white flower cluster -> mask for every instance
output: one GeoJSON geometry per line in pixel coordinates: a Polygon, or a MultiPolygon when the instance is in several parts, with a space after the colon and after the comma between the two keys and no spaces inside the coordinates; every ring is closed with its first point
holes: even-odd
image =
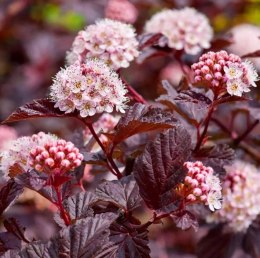
{"type": "Polygon", "coordinates": [[[42,146],[46,143],[50,141],[58,139],[57,138],[57,137],[51,134],[46,134],[42,132],[39,133],[34,135],[30,137],[29,136],[23,137],[21,137],[13,141],[9,144],[9,149],[4,151],[0,153],[0,170],[3,175],[5,179],[11,176],[13,166],[17,164],[18,165],[25,171],[26,171],[33,168],[29,165],[29,154],[32,148],[36,147],[37,146],[42,146]]]}
{"type": "Polygon", "coordinates": [[[213,36],[213,32],[208,19],[204,14],[200,13],[193,8],[188,7],[178,10],[164,10],[156,14],[146,23],[145,28],[145,32],[150,33],[161,33],[168,38],[168,46],[177,50],[183,50],[188,54],[195,55],[199,53],[202,49],[206,49],[210,47],[210,42],[213,36]]]}
{"type": "Polygon", "coordinates": [[[134,60],[139,54],[138,49],[138,42],[136,38],[135,30],[131,25],[127,24],[121,22],[108,19],[102,19],[92,25],[89,25],[86,29],[79,32],[74,41],[71,49],[68,53],[66,58],[69,65],[74,63],[78,61],[82,63],[84,62],[86,58],[98,58],[102,60],[107,63],[110,67],[116,70],[120,68],[124,68],[128,67],[130,62],[134,60]]]}
{"type": "Polygon", "coordinates": [[[123,83],[116,72],[112,71],[102,60],[90,60],[87,60],[85,64],[76,63],[58,72],[51,87],[51,92],[50,94],[54,102],[56,102],[55,107],[66,113],[70,113],[78,110],[81,117],[93,116],[97,113],[101,113],[106,112],[111,113],[115,109],[120,112],[124,113],[124,111],[128,98],[125,96],[127,92],[123,83]]]}
{"type": "Polygon", "coordinates": [[[259,80],[258,75],[255,68],[251,62],[247,60],[239,64],[231,64],[227,66],[224,67],[224,71],[227,79],[227,92],[231,95],[242,96],[243,92],[249,92],[250,90],[250,86],[256,87],[256,81],[258,81],[259,80]]]}
{"type": "Polygon", "coordinates": [[[228,223],[226,224],[235,232],[244,232],[257,217],[260,213],[260,171],[254,166],[248,163],[240,161],[236,161],[233,165],[226,168],[227,174],[226,178],[223,184],[223,198],[222,209],[220,210],[209,218],[209,221],[220,222],[228,223]]]}

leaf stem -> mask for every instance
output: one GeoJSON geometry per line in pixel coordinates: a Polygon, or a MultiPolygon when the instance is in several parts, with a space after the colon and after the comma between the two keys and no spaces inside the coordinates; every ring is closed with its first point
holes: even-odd
{"type": "Polygon", "coordinates": [[[105,147],[102,142],[101,142],[92,125],[92,123],[87,122],[84,120],[83,120],[84,122],[87,126],[95,139],[103,151],[106,155],[107,159],[107,165],[110,171],[119,179],[123,176],[122,175],[119,170],[112,157],[112,152],[108,153],[105,147]]]}

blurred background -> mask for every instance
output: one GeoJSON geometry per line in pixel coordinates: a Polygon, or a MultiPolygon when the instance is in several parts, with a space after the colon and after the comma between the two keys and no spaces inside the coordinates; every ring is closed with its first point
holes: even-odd
{"type": "MultiPolygon", "coordinates": [[[[10,113],[23,104],[34,99],[41,98],[47,95],[54,76],[64,64],[66,51],[70,49],[73,40],[79,30],[105,16],[108,0],[70,0],[66,1],[26,0],[1,0],[0,5],[0,121],[4,120],[10,113]]],[[[228,47],[232,52],[241,55],[260,50],[260,0],[160,0],[133,0],[129,1],[136,10],[136,19],[134,25],[138,33],[142,33],[145,21],[158,11],[164,8],[181,8],[187,6],[191,6],[207,15],[217,36],[232,33],[235,40],[233,44],[228,47]]],[[[149,60],[143,64],[132,63],[130,67],[123,71],[126,80],[140,93],[147,99],[152,101],[159,96],[158,91],[161,79],[167,79],[174,85],[178,84],[182,74],[177,64],[168,57],[162,57],[149,60]]],[[[192,229],[187,232],[176,230],[171,222],[169,225],[156,225],[151,228],[151,247],[153,256],[158,258],[177,257],[190,258],[194,257],[196,242],[206,232],[202,227],[197,234],[192,229]]],[[[13,132],[19,136],[28,135],[41,131],[54,133],[66,139],[70,139],[72,132],[79,126],[75,122],[64,119],[37,119],[10,125],[17,131],[13,132]]],[[[43,200],[36,202],[42,204],[19,212],[26,224],[31,226],[32,235],[40,239],[46,239],[55,233],[56,229],[50,221],[51,214],[49,206],[47,211],[43,200]]],[[[6,137],[9,132],[0,130],[0,139],[6,137]]],[[[246,254],[237,252],[236,257],[246,258],[246,254]]],[[[253,60],[260,71],[260,61],[254,60],[253,60]]],[[[15,206],[10,212],[17,213],[15,206]]],[[[29,205],[32,198],[29,196],[29,205]]]]}

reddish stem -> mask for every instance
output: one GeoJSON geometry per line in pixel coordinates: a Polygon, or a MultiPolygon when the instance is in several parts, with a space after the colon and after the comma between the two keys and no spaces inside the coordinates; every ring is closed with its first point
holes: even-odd
{"type": "Polygon", "coordinates": [[[69,215],[64,208],[62,202],[62,198],[61,194],[60,189],[59,187],[54,187],[55,191],[56,191],[57,197],[58,199],[56,203],[55,203],[58,208],[59,209],[61,218],[63,219],[66,226],[70,225],[71,224],[71,220],[69,215]]]}
{"type": "Polygon", "coordinates": [[[84,121],[87,126],[95,139],[103,151],[106,155],[107,159],[107,165],[110,171],[119,179],[123,176],[122,175],[119,170],[112,157],[112,152],[108,153],[105,147],[102,142],[101,142],[92,125],[92,123],[87,123],[84,121]]]}

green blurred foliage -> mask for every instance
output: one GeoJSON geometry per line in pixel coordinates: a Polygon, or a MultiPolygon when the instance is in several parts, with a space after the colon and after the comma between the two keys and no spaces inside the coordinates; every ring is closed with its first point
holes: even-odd
{"type": "Polygon", "coordinates": [[[81,29],[85,26],[86,22],[84,17],[81,15],[73,11],[67,11],[65,12],[61,10],[60,6],[52,3],[47,3],[49,4],[40,4],[33,7],[31,11],[31,17],[37,21],[41,21],[50,25],[61,28],[71,31],[77,31],[81,29]]]}

